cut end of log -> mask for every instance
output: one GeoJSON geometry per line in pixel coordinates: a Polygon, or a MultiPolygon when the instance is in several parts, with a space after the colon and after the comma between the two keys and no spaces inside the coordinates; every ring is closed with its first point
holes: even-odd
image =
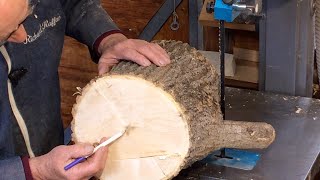
{"type": "Polygon", "coordinates": [[[188,125],[179,106],[168,93],[151,83],[143,79],[131,76],[120,76],[112,75],[103,77],[91,82],[82,92],[87,97],[78,99],[77,106],[73,109],[78,112],[74,116],[76,126],[73,126],[73,138],[76,142],[87,143],[95,143],[100,141],[101,137],[109,137],[122,130],[128,128],[125,134],[117,141],[110,145],[109,154],[109,158],[107,162],[107,169],[102,176],[102,179],[127,179],[123,177],[130,177],[130,179],[140,179],[142,173],[148,179],[162,179],[179,171],[188,152],[189,146],[189,134],[188,125]]]}

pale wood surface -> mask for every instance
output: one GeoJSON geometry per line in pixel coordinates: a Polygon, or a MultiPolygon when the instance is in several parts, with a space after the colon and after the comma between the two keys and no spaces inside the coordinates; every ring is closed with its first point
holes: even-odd
{"type": "Polygon", "coordinates": [[[174,100],[170,98],[166,92],[143,79],[126,76],[106,76],[95,81],[87,88],[82,91],[85,96],[77,99],[77,105],[74,109],[75,126],[73,126],[73,138],[80,142],[84,142],[93,144],[99,142],[102,137],[109,137],[118,132],[127,129],[125,134],[110,146],[109,153],[109,157],[106,170],[101,178],[104,179],[121,179],[124,173],[132,179],[161,179],[166,176],[172,176],[174,170],[179,168],[187,153],[189,146],[188,124],[183,120],[182,115],[174,100]],[[164,170],[168,174],[162,174],[164,170]],[[167,168],[170,163],[171,169],[167,168]],[[124,166],[128,170],[123,170],[124,166]]]}

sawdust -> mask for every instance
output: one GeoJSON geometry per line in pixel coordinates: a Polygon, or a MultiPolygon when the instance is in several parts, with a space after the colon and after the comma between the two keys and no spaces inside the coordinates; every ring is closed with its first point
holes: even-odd
{"type": "Polygon", "coordinates": [[[301,113],[302,110],[299,106],[296,111],[294,112],[298,114],[301,113]]]}

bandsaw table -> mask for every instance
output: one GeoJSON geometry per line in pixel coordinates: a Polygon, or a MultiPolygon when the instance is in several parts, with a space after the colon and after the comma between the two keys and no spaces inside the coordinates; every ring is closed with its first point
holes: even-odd
{"type": "Polygon", "coordinates": [[[256,121],[263,121],[272,125],[276,131],[276,139],[267,149],[261,150],[247,150],[260,153],[261,157],[254,169],[249,171],[231,168],[198,162],[193,164],[190,168],[182,171],[175,179],[196,179],[211,180],[215,179],[246,180],[266,179],[267,180],[298,180],[307,179],[314,176],[316,171],[320,168],[319,158],[320,146],[320,100],[308,98],[287,96],[261,92],[234,88],[226,88],[226,119],[231,120],[256,121]]]}

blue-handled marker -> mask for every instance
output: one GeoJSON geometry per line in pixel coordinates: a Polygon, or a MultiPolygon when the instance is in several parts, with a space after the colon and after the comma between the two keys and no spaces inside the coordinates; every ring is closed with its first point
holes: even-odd
{"type": "Polygon", "coordinates": [[[96,147],[95,147],[93,152],[92,154],[88,156],[82,157],[76,159],[72,162],[63,168],[66,170],[67,170],[80,163],[84,161],[93,154],[100,148],[105,146],[111,143],[119,138],[124,134],[126,130],[119,132],[118,133],[114,135],[110,138],[96,147]]]}
{"type": "Polygon", "coordinates": [[[82,162],[86,160],[86,158],[85,157],[81,157],[76,159],[75,160],[63,168],[66,170],[70,169],[71,168],[77,164],[82,162]]]}

